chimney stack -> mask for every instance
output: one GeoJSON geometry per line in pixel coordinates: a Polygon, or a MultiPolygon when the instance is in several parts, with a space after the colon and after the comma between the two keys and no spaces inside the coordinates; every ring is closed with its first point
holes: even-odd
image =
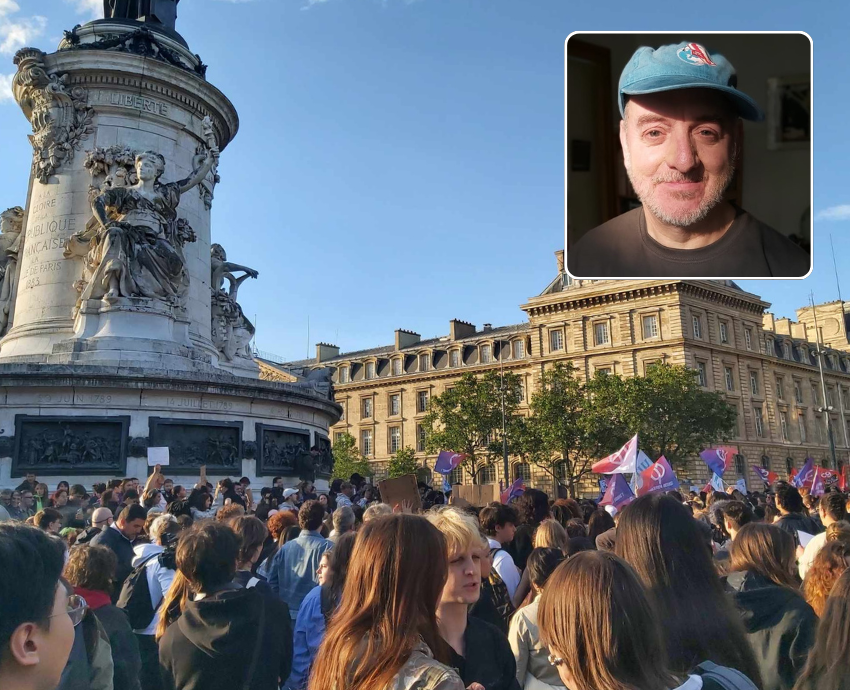
{"type": "Polygon", "coordinates": [[[321,342],[316,345],[316,362],[320,363],[339,356],[340,350],[338,346],[321,342]]]}
{"type": "Polygon", "coordinates": [[[401,329],[397,329],[395,332],[395,350],[397,351],[414,345],[419,342],[421,338],[420,334],[414,332],[401,329]]]}
{"type": "Polygon", "coordinates": [[[471,323],[455,319],[450,321],[450,339],[454,341],[468,337],[474,336],[477,328],[471,323]]]}
{"type": "Polygon", "coordinates": [[[492,324],[488,323],[484,323],[486,324],[483,324],[483,332],[490,332],[492,329],[492,324]]]}

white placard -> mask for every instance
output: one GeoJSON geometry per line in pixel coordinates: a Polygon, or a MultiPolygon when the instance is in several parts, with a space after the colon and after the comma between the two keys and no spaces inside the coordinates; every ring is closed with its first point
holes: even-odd
{"type": "Polygon", "coordinates": [[[159,465],[165,466],[169,465],[169,447],[148,447],[147,452],[148,466],[152,467],[158,464],[159,465]]]}
{"type": "Polygon", "coordinates": [[[797,533],[799,541],[801,547],[805,548],[809,542],[810,542],[814,535],[808,533],[803,531],[798,530],[797,533]]]}

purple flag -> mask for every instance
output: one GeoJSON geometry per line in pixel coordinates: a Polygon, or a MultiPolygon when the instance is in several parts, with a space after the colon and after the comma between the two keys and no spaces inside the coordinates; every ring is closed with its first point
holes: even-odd
{"type": "Polygon", "coordinates": [[[624,507],[634,500],[635,496],[631,488],[623,475],[618,473],[613,475],[606,489],[605,494],[599,504],[600,506],[612,505],[618,512],[624,507]]]}
{"type": "Polygon", "coordinates": [[[453,470],[457,468],[467,456],[465,454],[455,453],[451,451],[441,451],[438,456],[437,460],[435,464],[434,471],[443,474],[448,474],[453,470]]]}
{"type": "Polygon", "coordinates": [[[792,478],[791,483],[794,486],[799,489],[812,484],[814,477],[814,466],[812,458],[807,458],[805,463],[801,470],[792,478]]]}

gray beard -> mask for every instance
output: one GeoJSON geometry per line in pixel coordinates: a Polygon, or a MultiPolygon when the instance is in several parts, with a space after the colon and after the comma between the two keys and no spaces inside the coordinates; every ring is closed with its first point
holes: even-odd
{"type": "MultiPolygon", "coordinates": [[[[627,173],[630,181],[644,207],[650,211],[660,222],[672,227],[687,228],[704,220],[712,210],[722,203],[726,191],[734,178],[735,168],[734,161],[730,164],[719,185],[714,190],[712,194],[704,198],[698,208],[686,214],[670,215],[661,208],[653,200],[642,195],[632,173],[629,154],[625,151],[624,161],[627,173]]],[[[651,183],[655,186],[655,179],[651,183]]]]}

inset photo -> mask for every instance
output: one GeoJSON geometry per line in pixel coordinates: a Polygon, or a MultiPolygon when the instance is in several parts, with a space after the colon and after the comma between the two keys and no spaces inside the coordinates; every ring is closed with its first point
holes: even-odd
{"type": "Polygon", "coordinates": [[[627,33],[577,32],[567,37],[565,49],[565,169],[567,270],[573,278],[701,278],[705,279],[804,278],[812,269],[812,41],[804,32],[627,33]]]}

